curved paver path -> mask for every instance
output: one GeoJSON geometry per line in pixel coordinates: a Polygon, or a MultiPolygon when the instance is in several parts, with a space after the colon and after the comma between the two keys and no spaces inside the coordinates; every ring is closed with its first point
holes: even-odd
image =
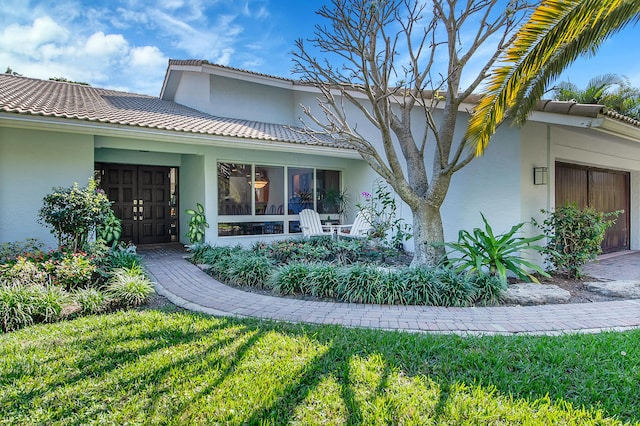
{"type": "Polygon", "coordinates": [[[314,301],[277,297],[247,292],[227,286],[217,281],[183,258],[184,253],[169,249],[141,250],[148,273],[157,284],[156,288],[159,294],[168,298],[172,303],[189,310],[223,316],[253,317],[265,319],[322,324],[338,324],[347,326],[410,331],[473,334],[560,334],[568,332],[596,332],[606,330],[623,330],[640,327],[640,299],[578,304],[527,306],[452,308],[423,306],[370,305],[314,301]]]}

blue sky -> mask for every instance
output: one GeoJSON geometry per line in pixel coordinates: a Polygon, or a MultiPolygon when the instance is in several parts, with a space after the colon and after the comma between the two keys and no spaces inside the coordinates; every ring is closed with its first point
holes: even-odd
{"type": "MultiPolygon", "coordinates": [[[[59,77],[88,82],[94,86],[154,95],[159,95],[168,59],[206,59],[211,62],[284,77],[291,77],[291,53],[296,39],[310,37],[319,18],[314,12],[323,4],[323,0],[115,0],[104,1],[82,0],[2,0],[2,12],[0,16],[0,66],[3,72],[8,67],[26,76],[40,78],[59,77]]],[[[640,87],[640,57],[637,53],[640,42],[640,26],[630,27],[606,42],[595,57],[580,60],[560,78],[582,86],[593,76],[608,73],[615,73],[629,77],[633,86],[640,87]]]]}

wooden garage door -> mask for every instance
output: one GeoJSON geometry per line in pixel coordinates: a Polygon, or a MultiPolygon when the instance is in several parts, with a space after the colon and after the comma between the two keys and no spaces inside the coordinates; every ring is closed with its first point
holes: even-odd
{"type": "Polygon", "coordinates": [[[617,222],[606,232],[602,247],[604,253],[629,249],[629,240],[630,176],[628,172],[614,171],[562,163],[556,163],[556,174],[555,178],[556,186],[556,206],[561,206],[568,203],[576,203],[579,208],[591,207],[598,211],[604,212],[623,211],[618,217],[617,222]]]}

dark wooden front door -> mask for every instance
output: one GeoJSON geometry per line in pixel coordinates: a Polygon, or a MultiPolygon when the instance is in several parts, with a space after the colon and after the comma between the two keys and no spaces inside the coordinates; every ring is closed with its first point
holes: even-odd
{"type": "Polygon", "coordinates": [[[113,208],[116,215],[122,222],[122,240],[140,244],[164,243],[171,241],[170,228],[171,224],[170,203],[170,167],[109,164],[103,164],[99,166],[101,173],[101,187],[113,203],[113,208]]]}
{"type": "Polygon", "coordinates": [[[607,230],[602,246],[604,253],[629,249],[630,228],[629,224],[630,194],[630,176],[628,172],[607,170],[564,163],[556,163],[556,206],[561,206],[567,203],[576,203],[579,208],[591,207],[600,212],[605,212],[623,211],[618,217],[615,224],[607,230]]]}

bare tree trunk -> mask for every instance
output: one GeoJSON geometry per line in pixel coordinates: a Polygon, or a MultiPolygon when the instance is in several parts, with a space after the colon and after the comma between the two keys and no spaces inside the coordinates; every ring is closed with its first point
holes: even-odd
{"type": "Polygon", "coordinates": [[[443,257],[445,253],[445,249],[442,244],[444,237],[440,207],[431,205],[426,202],[421,202],[417,209],[412,209],[413,217],[413,223],[414,255],[411,265],[416,266],[424,265],[433,266],[437,265],[443,257]]]}

